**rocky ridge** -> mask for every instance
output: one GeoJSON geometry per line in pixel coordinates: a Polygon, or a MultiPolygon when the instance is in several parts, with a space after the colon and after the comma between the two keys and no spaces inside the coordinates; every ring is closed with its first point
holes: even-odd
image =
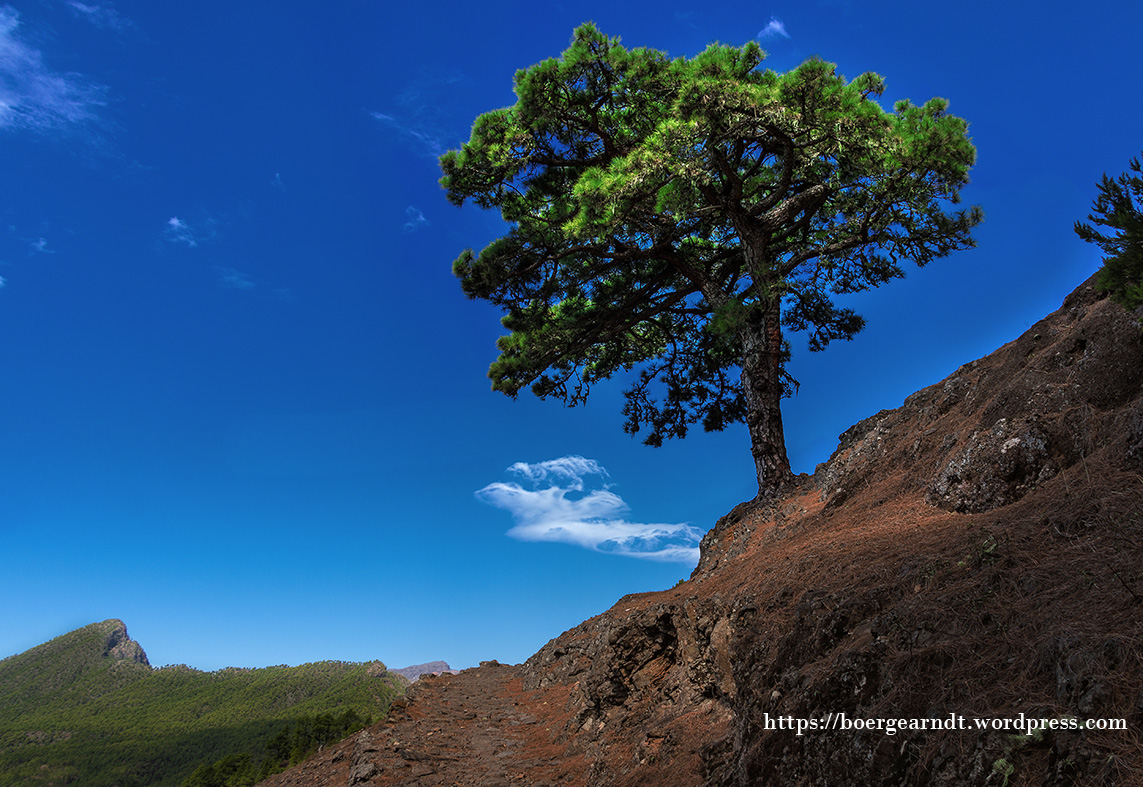
{"type": "Polygon", "coordinates": [[[689,581],[667,591],[632,595],[547,644],[522,666],[490,664],[452,676],[422,679],[388,720],[266,784],[270,785],[555,784],[594,785],[1047,785],[1143,783],[1143,339],[1137,318],[1098,295],[1089,280],[1017,340],[845,431],[832,457],[777,502],[745,502],[720,519],[703,540],[701,561],[689,581]],[[776,723],[781,718],[824,719],[843,713],[850,719],[1056,719],[1124,719],[1128,730],[1059,730],[1028,737],[993,728],[944,731],[845,729],[800,733],[776,723]]]}

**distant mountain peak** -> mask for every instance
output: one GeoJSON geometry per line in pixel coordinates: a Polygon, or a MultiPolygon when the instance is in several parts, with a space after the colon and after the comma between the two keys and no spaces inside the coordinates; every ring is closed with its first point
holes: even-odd
{"type": "Polygon", "coordinates": [[[129,637],[125,623],[118,619],[109,619],[94,625],[105,637],[103,652],[103,656],[116,660],[138,663],[149,667],[150,664],[145,652],[139,643],[129,637]]]}
{"type": "MultiPolygon", "coordinates": [[[[289,725],[307,729],[305,720],[327,716],[346,728],[386,713],[392,700],[403,692],[405,681],[386,672],[382,662],[358,663],[326,660],[292,667],[228,668],[208,673],[184,665],[153,669],[140,644],[131,639],[123,620],[110,619],[86,625],[0,662],[0,787],[29,784],[146,785],[177,785],[218,759],[242,755],[258,757],[275,735],[288,735],[289,725]]],[[[270,758],[258,764],[260,773],[278,766],[270,758]]],[[[308,746],[298,732],[297,745],[308,746]]]]}
{"type": "Polygon", "coordinates": [[[421,675],[427,674],[438,675],[443,673],[456,674],[458,670],[451,669],[447,662],[441,661],[434,661],[428,663],[410,666],[389,671],[400,675],[407,679],[410,683],[416,682],[421,675]]]}

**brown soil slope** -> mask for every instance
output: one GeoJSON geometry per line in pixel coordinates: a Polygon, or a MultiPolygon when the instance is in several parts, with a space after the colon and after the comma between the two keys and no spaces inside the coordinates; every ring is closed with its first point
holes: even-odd
{"type": "Polygon", "coordinates": [[[1143,785],[1143,333],[1132,315],[1097,295],[1088,281],[1019,339],[845,432],[833,457],[777,504],[740,504],[705,536],[700,564],[689,581],[671,590],[625,597],[611,609],[556,638],[521,666],[490,664],[452,676],[422,680],[389,719],[265,783],[269,785],[911,785],[1143,785]],[[790,730],[779,718],[836,719],[841,712],[849,719],[965,719],[966,730],[790,730]],[[975,729],[976,718],[1056,720],[1124,719],[1127,730],[1054,730],[1027,737],[1014,730],[975,729]]]}

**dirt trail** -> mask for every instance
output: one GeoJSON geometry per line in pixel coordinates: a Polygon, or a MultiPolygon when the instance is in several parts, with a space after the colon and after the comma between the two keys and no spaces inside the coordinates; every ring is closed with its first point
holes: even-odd
{"type": "Polygon", "coordinates": [[[386,787],[398,785],[520,785],[575,787],[697,787],[924,784],[966,787],[995,782],[1042,785],[1093,784],[1143,785],[1143,615],[1143,340],[1135,317],[1105,299],[1087,282],[1017,340],[847,430],[831,458],[779,501],[753,501],[736,507],[703,538],[700,563],[690,580],[666,590],[624,596],[614,607],[562,634],[517,668],[491,662],[458,675],[422,679],[386,720],[266,783],[272,787],[386,787]],[[1127,730],[1062,730],[1017,744],[1003,729],[934,735],[920,729],[887,735],[875,730],[832,730],[809,736],[769,723],[776,718],[820,719],[839,711],[851,719],[1018,718],[1126,719],[1127,730]]]}
{"type": "Polygon", "coordinates": [[[408,699],[395,704],[386,720],[326,749],[297,768],[263,782],[263,787],[397,787],[405,785],[422,787],[485,786],[527,784],[537,787],[580,782],[589,765],[579,757],[568,757],[566,746],[554,743],[552,732],[557,716],[545,693],[523,691],[518,668],[488,661],[478,669],[465,670],[457,675],[423,676],[410,690],[408,699]]]}

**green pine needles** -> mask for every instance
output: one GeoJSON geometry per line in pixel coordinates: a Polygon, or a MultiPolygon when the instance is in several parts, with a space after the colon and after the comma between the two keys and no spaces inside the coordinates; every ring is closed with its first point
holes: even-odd
{"type": "Polygon", "coordinates": [[[853,336],[865,324],[859,315],[834,303],[831,296],[866,290],[903,275],[902,262],[921,264],[974,245],[969,232],[982,218],[979,208],[951,212],[976,157],[963,120],[947,113],[943,98],[917,106],[903,100],[889,113],[874,100],[885,90],[883,78],[869,72],[847,82],[824,60],[812,59],[786,74],[760,69],[764,54],[755,42],[738,48],[713,44],[691,60],[644,48],[629,50],[585,23],[563,54],[515,74],[516,104],[478,116],[469,142],[441,157],[442,182],[452,202],[498,209],[511,229],[480,252],[464,251],[453,266],[468,297],[487,300],[505,311],[499,357],[488,371],[494,389],[514,397],[522,388],[575,405],[584,402],[594,384],[624,371],[639,370],[625,397],[626,430],[655,446],[699,423],[711,431],[739,421],[749,427],[760,495],[776,494],[791,479],[779,404],[795,385],[784,368],[791,351],[784,331],[805,332],[811,351],[853,336]]]}
{"type": "Polygon", "coordinates": [[[1119,304],[1133,310],[1143,305],[1143,208],[1143,169],[1137,157],[1129,162],[1129,171],[1136,175],[1125,173],[1113,180],[1104,174],[1098,186],[1099,194],[1093,202],[1093,211],[1088,217],[1090,224],[1075,222],[1075,230],[1081,239],[1098,245],[1106,256],[1097,276],[1097,285],[1119,304]],[[1114,234],[1105,234],[1094,228],[1092,224],[1112,230],[1114,234]]]}

